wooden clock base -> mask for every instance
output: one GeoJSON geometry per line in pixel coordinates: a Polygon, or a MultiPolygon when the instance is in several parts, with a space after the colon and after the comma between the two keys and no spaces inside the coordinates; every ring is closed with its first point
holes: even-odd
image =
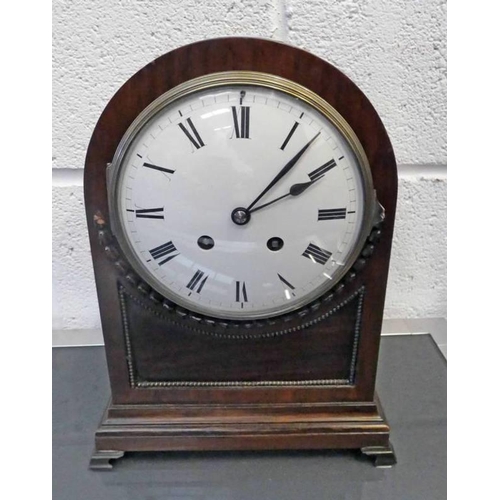
{"type": "Polygon", "coordinates": [[[120,458],[128,451],[195,451],[235,450],[338,449],[360,449],[363,454],[374,458],[376,467],[390,467],[396,463],[395,454],[389,440],[389,428],[377,398],[374,402],[341,403],[239,405],[114,405],[110,403],[96,432],[95,449],[90,462],[90,469],[112,469],[111,461],[120,458]]]}

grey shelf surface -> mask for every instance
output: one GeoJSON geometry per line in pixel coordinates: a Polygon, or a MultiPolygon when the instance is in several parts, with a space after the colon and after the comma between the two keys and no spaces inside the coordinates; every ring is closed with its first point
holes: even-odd
{"type": "Polygon", "coordinates": [[[446,360],[430,335],[385,336],[382,340],[377,389],[391,427],[391,438],[399,463],[391,469],[376,469],[370,460],[355,452],[305,452],[131,453],[116,462],[112,472],[90,471],[88,465],[93,446],[93,436],[110,394],[103,347],[68,347],[53,349],[53,500],[182,500],[304,500],[312,498],[316,500],[440,500],[446,498],[446,360]]]}

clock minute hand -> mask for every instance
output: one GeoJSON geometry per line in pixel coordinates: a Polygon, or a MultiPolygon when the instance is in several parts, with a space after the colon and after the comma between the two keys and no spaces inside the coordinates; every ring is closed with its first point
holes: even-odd
{"type": "Polygon", "coordinates": [[[318,132],[280,171],[266,187],[257,197],[247,208],[246,210],[250,212],[255,205],[272,187],[292,169],[301,157],[311,145],[314,141],[320,134],[320,132],[318,132]]]}
{"type": "Polygon", "coordinates": [[[297,196],[301,194],[312,185],[316,182],[320,180],[325,175],[321,175],[321,176],[311,181],[304,183],[300,183],[292,185],[290,189],[289,193],[288,193],[273,200],[250,210],[249,213],[253,213],[275,203],[280,200],[285,198],[289,196],[297,196]]]}

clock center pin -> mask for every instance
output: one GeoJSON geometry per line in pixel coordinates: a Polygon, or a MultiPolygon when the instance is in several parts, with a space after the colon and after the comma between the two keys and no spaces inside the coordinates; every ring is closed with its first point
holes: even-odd
{"type": "Polygon", "coordinates": [[[250,212],[245,208],[241,207],[238,207],[233,210],[231,214],[231,218],[234,223],[238,225],[243,225],[247,224],[250,220],[251,216],[250,212]]]}

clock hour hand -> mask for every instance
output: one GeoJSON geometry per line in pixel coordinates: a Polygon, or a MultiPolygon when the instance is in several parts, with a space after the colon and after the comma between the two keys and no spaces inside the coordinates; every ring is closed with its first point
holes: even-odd
{"type": "Polygon", "coordinates": [[[320,134],[320,132],[318,132],[280,171],[266,187],[257,197],[246,209],[247,212],[251,212],[256,203],[282,178],[291,170],[306,151],[320,134]]]}
{"type": "Polygon", "coordinates": [[[312,185],[323,177],[325,176],[323,175],[311,181],[304,183],[300,183],[292,185],[288,193],[273,200],[250,210],[249,213],[253,213],[277,202],[278,201],[283,199],[289,196],[297,196],[301,194],[312,185]]]}

